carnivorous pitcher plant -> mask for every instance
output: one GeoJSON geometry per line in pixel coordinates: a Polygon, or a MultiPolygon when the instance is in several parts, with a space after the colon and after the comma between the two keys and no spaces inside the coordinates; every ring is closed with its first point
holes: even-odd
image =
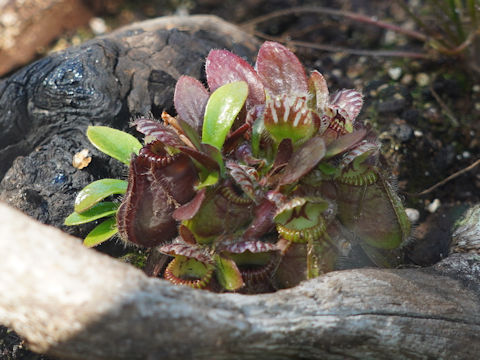
{"type": "Polygon", "coordinates": [[[205,65],[208,88],[192,77],[183,76],[178,79],[173,99],[177,115],[162,114],[163,121],[146,118],[135,119],[136,130],[145,136],[143,144],[127,133],[101,126],[88,127],[87,136],[96,147],[129,166],[128,180],[104,179],[88,185],[77,195],[74,213],[66,219],[67,226],[105,218],[85,239],[86,246],[94,246],[117,234],[123,241],[143,247],[154,247],[172,258],[163,271],[163,277],[173,283],[220,291],[260,292],[289,287],[334,269],[358,247],[377,266],[392,267],[399,263],[400,249],[409,236],[410,225],[401,202],[379,166],[379,144],[374,133],[357,119],[363,103],[362,96],[357,90],[341,90],[330,94],[324,76],[315,70],[308,75],[296,56],[284,46],[273,42],[267,42],[261,47],[254,68],[241,58],[226,50],[211,50],[205,65]],[[123,194],[121,203],[103,200],[116,194],[123,194]]]}

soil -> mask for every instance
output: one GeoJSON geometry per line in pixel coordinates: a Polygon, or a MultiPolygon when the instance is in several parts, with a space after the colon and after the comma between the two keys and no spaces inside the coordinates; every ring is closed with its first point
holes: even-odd
{"type": "MultiPolygon", "coordinates": [[[[316,69],[324,74],[331,89],[356,88],[364,92],[365,104],[359,119],[372,125],[378,132],[385,161],[391,169],[391,177],[397,179],[398,189],[407,207],[418,210],[419,214],[410,253],[410,260],[418,265],[430,265],[447,255],[451,225],[466,208],[480,201],[480,166],[421,196],[417,194],[475,162],[480,156],[480,77],[457,58],[440,57],[434,61],[401,57],[379,57],[351,55],[344,52],[327,52],[308,47],[292,46],[292,40],[338,47],[368,50],[386,50],[425,51],[424,44],[383,29],[343,18],[311,13],[303,13],[271,18],[256,26],[256,30],[273,39],[285,41],[296,53],[308,70],[316,69]]],[[[132,2],[111,0],[103,2],[97,13],[110,29],[135,21],[175,13],[205,13],[214,14],[234,23],[241,24],[276,10],[307,5],[318,5],[318,1],[278,0],[265,2],[253,0],[240,1],[192,0],[148,1],[132,2]]],[[[344,1],[326,0],[320,5],[366,14],[407,27],[412,27],[413,22],[400,7],[385,1],[344,1]]],[[[22,341],[12,332],[0,326],[0,359],[48,359],[27,351],[22,341]]],[[[67,34],[51,46],[58,49],[93,36],[92,29],[80,29],[76,33],[67,34]]]]}

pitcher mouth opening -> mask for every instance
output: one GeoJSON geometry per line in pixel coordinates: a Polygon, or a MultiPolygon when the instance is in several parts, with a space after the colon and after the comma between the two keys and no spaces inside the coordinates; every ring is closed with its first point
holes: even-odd
{"type": "Polygon", "coordinates": [[[176,285],[185,285],[193,288],[202,289],[206,287],[210,281],[214,270],[212,266],[200,262],[194,259],[191,259],[181,256],[176,257],[169,263],[164,272],[164,278],[172,283],[176,285]]]}

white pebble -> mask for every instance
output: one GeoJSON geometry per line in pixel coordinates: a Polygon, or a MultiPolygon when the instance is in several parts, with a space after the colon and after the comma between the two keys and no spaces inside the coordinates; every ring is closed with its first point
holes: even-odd
{"type": "Polygon", "coordinates": [[[430,80],[429,76],[425,73],[420,73],[416,75],[415,79],[418,84],[418,85],[422,86],[426,86],[429,84],[430,80]]]}
{"type": "Polygon", "coordinates": [[[89,21],[89,25],[91,29],[95,35],[100,35],[105,34],[108,30],[108,28],[104,20],[104,19],[98,17],[94,17],[89,21]]]}
{"type": "Polygon", "coordinates": [[[402,73],[402,69],[399,67],[395,67],[393,68],[389,68],[388,70],[388,74],[390,77],[392,79],[396,81],[397,80],[401,77],[402,73]]]}
{"type": "Polygon", "coordinates": [[[416,209],[412,208],[406,208],[405,211],[408,218],[411,223],[415,223],[419,220],[420,216],[420,212],[416,209]]]}
{"type": "Polygon", "coordinates": [[[427,205],[426,209],[431,213],[432,213],[436,212],[441,205],[440,199],[436,198],[431,203],[427,205]]]}
{"type": "Polygon", "coordinates": [[[336,77],[342,77],[342,71],[339,69],[333,69],[332,71],[332,75],[334,75],[336,77]]]}
{"type": "Polygon", "coordinates": [[[402,77],[401,82],[404,85],[409,85],[411,84],[413,80],[413,76],[410,74],[406,74],[402,77]]]}

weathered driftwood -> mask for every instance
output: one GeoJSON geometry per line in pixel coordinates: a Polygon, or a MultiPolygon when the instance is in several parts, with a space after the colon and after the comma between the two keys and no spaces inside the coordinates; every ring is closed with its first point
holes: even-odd
{"type": "MultiPolygon", "coordinates": [[[[252,56],[257,50],[257,41],[237,27],[213,16],[194,16],[190,17],[165,17],[135,24],[61,52],[55,53],[28,66],[0,82],[0,181],[0,198],[44,223],[62,227],[64,218],[72,211],[72,204],[76,193],[90,182],[99,178],[110,177],[119,178],[126,176],[126,169],[118,162],[107,157],[90,144],[85,134],[88,125],[106,125],[134,132],[129,126],[132,117],[152,113],[159,118],[163,109],[173,113],[173,91],[177,78],[184,74],[200,79],[204,77],[204,60],[211,48],[227,48],[252,60],[252,56]],[[73,154],[85,148],[89,149],[93,157],[92,163],[82,171],[71,166],[73,154]]],[[[62,228],[80,237],[86,234],[86,228],[78,227],[62,228]]]]}
{"type": "Polygon", "coordinates": [[[17,211],[0,204],[0,308],[0,322],[12,328],[25,338],[33,350],[68,359],[307,359],[344,359],[348,358],[403,359],[477,359],[480,352],[480,262],[469,255],[453,255],[432,268],[391,270],[363,269],[330,273],[292,289],[264,295],[218,294],[171,285],[165,281],[146,277],[141,271],[82,246],[80,241],[53,228],[40,224],[17,211]]]}

